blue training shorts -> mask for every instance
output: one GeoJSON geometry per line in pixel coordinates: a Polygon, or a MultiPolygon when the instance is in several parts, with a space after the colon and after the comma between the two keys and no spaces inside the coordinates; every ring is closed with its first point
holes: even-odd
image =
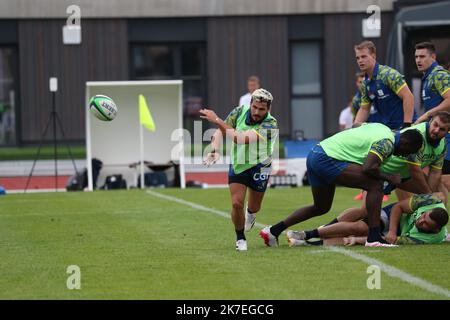
{"type": "MultiPolygon", "coordinates": [[[[380,218],[384,225],[384,230],[381,230],[383,234],[387,234],[389,230],[390,219],[391,213],[391,211],[392,207],[397,203],[392,203],[382,208],[380,218]]],[[[401,235],[400,222],[397,229],[397,235],[399,236],[401,235]]]]}
{"type": "Polygon", "coordinates": [[[332,158],[328,156],[320,145],[315,145],[309,153],[307,157],[307,171],[309,182],[312,187],[322,187],[327,185],[334,184],[335,179],[341,174],[344,169],[348,167],[349,163],[337,160],[332,158]]]}

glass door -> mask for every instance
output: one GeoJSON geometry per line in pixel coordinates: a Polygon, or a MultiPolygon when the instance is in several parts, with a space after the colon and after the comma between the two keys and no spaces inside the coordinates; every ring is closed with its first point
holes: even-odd
{"type": "Polygon", "coordinates": [[[18,77],[17,66],[17,51],[15,47],[5,46],[0,46],[0,146],[11,146],[17,144],[16,120],[17,106],[16,102],[17,100],[18,77]]]}
{"type": "Polygon", "coordinates": [[[291,46],[291,106],[292,114],[292,134],[294,139],[316,139],[320,140],[323,136],[323,112],[322,91],[321,68],[321,47],[320,42],[315,41],[307,42],[294,42],[291,46]]]}

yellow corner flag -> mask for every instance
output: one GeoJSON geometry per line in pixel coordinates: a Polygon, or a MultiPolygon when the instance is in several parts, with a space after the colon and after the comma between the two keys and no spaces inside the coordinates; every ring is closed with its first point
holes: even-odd
{"type": "Polygon", "coordinates": [[[146,102],[145,98],[141,93],[139,96],[139,109],[140,123],[150,131],[155,131],[155,125],[152,117],[146,102]]]}

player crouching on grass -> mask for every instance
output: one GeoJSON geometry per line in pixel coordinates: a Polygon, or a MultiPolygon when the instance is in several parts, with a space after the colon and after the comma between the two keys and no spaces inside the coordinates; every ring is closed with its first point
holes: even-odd
{"type": "Polygon", "coordinates": [[[207,154],[204,164],[208,166],[216,163],[220,155],[220,147],[223,135],[232,140],[231,155],[231,162],[229,170],[229,187],[231,195],[232,208],[231,217],[236,231],[236,251],[247,251],[247,244],[244,230],[249,231],[255,223],[256,214],[260,209],[271,171],[271,165],[274,146],[278,137],[278,126],[277,121],[270,113],[273,98],[271,93],[264,89],[257,89],[252,94],[250,105],[244,105],[234,108],[225,120],[220,119],[214,111],[206,109],[200,110],[201,118],[218,125],[218,129],[214,134],[211,141],[211,151],[207,154]],[[249,194],[247,206],[244,213],[244,205],[247,189],[249,194]]]}
{"type": "MultiPolygon", "coordinates": [[[[384,237],[390,244],[432,244],[441,243],[449,237],[445,226],[448,222],[449,218],[446,208],[443,202],[444,197],[442,193],[435,193],[433,194],[425,194],[415,195],[410,198],[389,205],[381,209],[381,223],[383,230],[384,237]]],[[[298,246],[312,244],[323,245],[346,245],[365,244],[368,232],[367,219],[359,220],[359,214],[354,212],[359,208],[351,208],[343,212],[339,217],[339,222],[331,225],[327,225],[314,230],[304,231],[295,231],[291,230],[287,231],[287,235],[289,246],[298,246]],[[319,238],[322,240],[315,241],[311,239],[319,238]]]]}

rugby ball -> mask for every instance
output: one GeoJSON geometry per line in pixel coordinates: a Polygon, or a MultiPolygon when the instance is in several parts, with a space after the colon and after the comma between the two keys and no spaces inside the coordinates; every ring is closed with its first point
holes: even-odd
{"type": "Polygon", "coordinates": [[[112,121],[116,117],[118,109],[114,101],[110,97],[103,95],[95,95],[90,99],[89,106],[90,111],[94,116],[100,120],[105,121],[112,121]]]}

